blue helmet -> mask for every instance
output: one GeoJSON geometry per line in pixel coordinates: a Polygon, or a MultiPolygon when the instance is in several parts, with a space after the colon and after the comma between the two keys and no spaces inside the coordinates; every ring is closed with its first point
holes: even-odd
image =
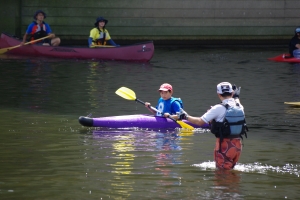
{"type": "Polygon", "coordinates": [[[95,25],[97,28],[100,21],[104,21],[106,26],[108,22],[108,20],[102,17],[97,17],[96,21],[94,25],[95,25]]]}
{"type": "Polygon", "coordinates": [[[297,27],[295,30],[296,35],[298,33],[300,33],[300,27],[297,27]]]}
{"type": "Polygon", "coordinates": [[[37,10],[34,15],[33,17],[36,21],[37,17],[37,16],[40,12],[41,13],[44,15],[44,20],[46,17],[46,13],[45,12],[41,10],[37,10]]]}

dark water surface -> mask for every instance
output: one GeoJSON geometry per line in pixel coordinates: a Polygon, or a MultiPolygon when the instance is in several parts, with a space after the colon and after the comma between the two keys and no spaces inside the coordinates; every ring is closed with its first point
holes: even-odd
{"type": "Polygon", "coordinates": [[[0,199],[297,199],[300,195],[300,182],[299,129],[300,107],[285,106],[284,101],[300,101],[300,64],[274,63],[266,59],[282,53],[287,49],[255,48],[243,48],[201,48],[197,49],[179,48],[156,48],[154,56],[150,63],[138,63],[106,61],[65,60],[42,58],[17,57],[4,55],[0,55],[0,116],[0,199]],[[212,105],[219,103],[216,93],[216,85],[224,80],[242,86],[241,99],[246,111],[247,121],[250,131],[244,142],[243,152],[239,162],[235,169],[226,173],[215,169],[213,160],[214,136],[206,130],[197,130],[192,133],[182,133],[178,130],[171,131],[130,129],[105,131],[81,126],[78,122],[78,116],[92,114],[93,117],[145,113],[149,113],[142,105],[123,99],[114,92],[123,85],[134,90],[139,99],[150,102],[155,105],[159,97],[157,90],[162,83],[168,82],[173,85],[175,97],[181,97],[184,102],[185,110],[192,115],[200,116],[212,105]]]}

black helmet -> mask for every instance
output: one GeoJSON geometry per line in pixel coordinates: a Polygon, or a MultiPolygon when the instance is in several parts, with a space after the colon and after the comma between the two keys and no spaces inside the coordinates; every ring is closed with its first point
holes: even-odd
{"type": "Polygon", "coordinates": [[[97,17],[96,21],[94,25],[97,27],[98,27],[98,23],[101,21],[104,21],[106,26],[108,22],[109,21],[102,17],[97,17]]]}
{"type": "Polygon", "coordinates": [[[33,17],[36,21],[37,17],[37,16],[40,12],[41,13],[44,15],[44,20],[46,17],[46,13],[45,12],[41,10],[37,10],[34,15],[33,17]]]}

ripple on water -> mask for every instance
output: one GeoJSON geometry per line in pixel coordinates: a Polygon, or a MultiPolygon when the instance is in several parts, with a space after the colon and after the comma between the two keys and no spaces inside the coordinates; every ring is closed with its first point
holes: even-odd
{"type": "MultiPolygon", "coordinates": [[[[273,166],[264,164],[257,162],[253,163],[245,164],[238,163],[235,167],[234,170],[244,172],[254,172],[259,173],[266,174],[269,172],[273,172],[285,174],[287,173],[295,176],[300,177],[300,165],[296,165],[287,163],[287,164],[281,167],[279,166],[273,166]]],[[[209,162],[205,162],[198,164],[193,164],[192,166],[198,167],[202,169],[203,170],[214,170],[216,169],[214,161],[207,161],[209,162]]]]}

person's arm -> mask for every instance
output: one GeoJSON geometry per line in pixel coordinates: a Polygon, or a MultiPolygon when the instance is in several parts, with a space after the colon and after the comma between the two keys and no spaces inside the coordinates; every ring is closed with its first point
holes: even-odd
{"type": "Polygon", "coordinates": [[[156,114],[156,111],[155,111],[150,108],[151,106],[152,105],[148,102],[145,102],[145,106],[151,113],[156,114]]]}
{"type": "Polygon", "coordinates": [[[23,39],[21,43],[20,44],[20,45],[24,45],[25,44],[27,39],[31,32],[33,25],[33,23],[29,24],[25,33],[23,37],[23,39]]]}
{"type": "Polygon", "coordinates": [[[91,47],[92,47],[92,44],[93,38],[89,37],[88,40],[88,46],[91,47]]]}
{"type": "Polygon", "coordinates": [[[21,46],[25,44],[27,39],[28,35],[26,32],[23,37],[23,39],[21,43],[20,44],[21,46]]]}
{"type": "Polygon", "coordinates": [[[175,113],[180,112],[181,108],[182,108],[180,103],[178,101],[174,101],[171,105],[171,111],[173,111],[172,114],[177,114],[175,113]]]}
{"type": "Polygon", "coordinates": [[[181,111],[178,115],[171,115],[171,117],[177,120],[181,120],[184,119],[194,124],[201,126],[207,123],[206,121],[205,123],[204,119],[203,121],[201,117],[195,117],[188,115],[182,108],[181,111]]]}
{"type": "Polygon", "coordinates": [[[52,32],[52,31],[49,24],[45,23],[46,28],[46,32],[49,37],[50,35],[50,38],[55,38],[55,34],[53,33],[52,32]]]}
{"type": "Polygon", "coordinates": [[[117,47],[121,45],[117,45],[112,39],[106,41],[110,43],[109,44],[114,46],[117,47]]]}

